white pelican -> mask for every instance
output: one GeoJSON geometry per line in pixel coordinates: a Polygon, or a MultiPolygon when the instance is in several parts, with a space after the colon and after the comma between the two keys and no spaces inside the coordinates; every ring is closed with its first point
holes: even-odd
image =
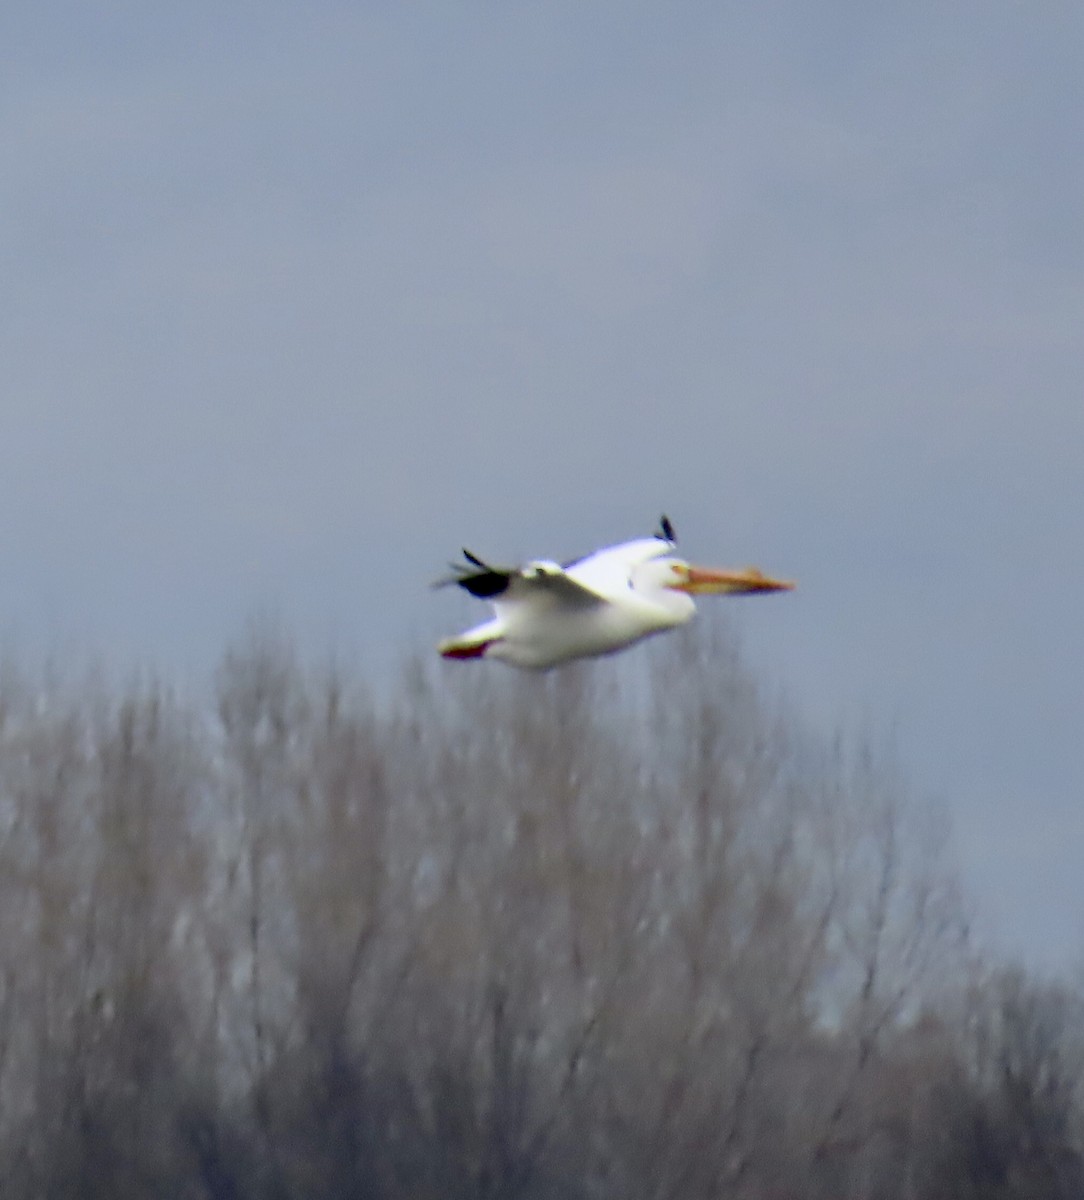
{"type": "Polygon", "coordinates": [[[439,652],[447,659],[496,659],[520,668],[543,669],[577,658],[604,655],[618,651],[646,637],[683,625],[695,614],[694,594],[769,593],[794,588],[794,583],[769,578],[756,568],[721,570],[696,567],[675,556],[675,538],[671,522],[664,515],[657,534],[600,550],[568,564],[538,559],[515,569],[491,566],[464,548],[465,563],[453,565],[454,574],[433,586],[459,585],[473,595],[491,601],[495,617],[439,644],[439,652]]]}

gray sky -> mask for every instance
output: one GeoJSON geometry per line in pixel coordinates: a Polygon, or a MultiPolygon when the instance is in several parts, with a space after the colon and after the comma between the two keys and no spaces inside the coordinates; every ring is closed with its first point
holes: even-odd
{"type": "Polygon", "coordinates": [[[375,665],[476,615],[426,584],[463,542],[495,557],[569,555],[649,531],[665,507],[690,557],[710,563],[754,563],[801,581],[796,596],[734,604],[750,663],[815,726],[892,730],[916,790],[945,797],[982,931],[1040,968],[1084,962],[1084,645],[1079,614],[1084,581],[1084,11],[1080,3],[684,3],[150,4],[9,1],[0,15],[0,262],[3,268],[0,416],[0,638],[23,655],[69,645],[114,663],[151,662],[167,673],[206,672],[252,613],[271,611],[318,652],[336,645],[375,665]]]}

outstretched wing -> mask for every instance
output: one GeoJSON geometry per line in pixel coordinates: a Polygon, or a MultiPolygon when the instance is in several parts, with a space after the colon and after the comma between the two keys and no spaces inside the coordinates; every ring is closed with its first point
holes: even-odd
{"type": "Polygon", "coordinates": [[[522,568],[502,568],[488,564],[464,548],[463,554],[467,564],[452,564],[453,574],[436,582],[433,587],[458,585],[476,597],[506,604],[534,604],[553,603],[579,609],[608,603],[600,594],[574,580],[556,563],[531,563],[522,568]]]}
{"type": "Polygon", "coordinates": [[[504,592],[499,597],[500,604],[562,607],[571,610],[580,610],[598,607],[610,603],[607,599],[589,587],[575,580],[557,563],[539,563],[527,565],[513,576],[504,592]]]}

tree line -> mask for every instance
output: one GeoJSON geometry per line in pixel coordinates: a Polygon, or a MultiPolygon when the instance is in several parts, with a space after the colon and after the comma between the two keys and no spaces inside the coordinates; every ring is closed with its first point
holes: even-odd
{"type": "Polygon", "coordinates": [[[975,950],[942,821],[912,797],[890,757],[816,738],[762,696],[724,626],[678,634],[624,666],[577,666],[539,677],[408,660],[386,692],[372,697],[356,671],[307,667],[284,638],[257,630],[225,653],[208,694],[185,698],[161,682],[112,683],[6,669],[0,688],[0,1194],[11,1200],[171,1197],[195,1200],[611,1200],[1018,1200],[1084,1196],[1084,997],[975,950]]]}

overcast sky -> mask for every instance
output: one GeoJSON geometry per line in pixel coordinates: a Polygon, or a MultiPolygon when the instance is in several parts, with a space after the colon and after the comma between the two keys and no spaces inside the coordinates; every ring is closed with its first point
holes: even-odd
{"type": "Polygon", "coordinates": [[[717,565],[752,563],[801,581],[794,596],[731,602],[751,665],[815,727],[891,730],[916,791],[944,797],[980,925],[998,945],[1043,969],[1084,962],[1084,8],[1078,1],[853,3],[763,2],[200,3],[7,1],[0,16],[0,556],[0,639],[23,657],[72,646],[115,664],[152,663],[166,674],[207,673],[252,614],[271,612],[317,653],[335,645],[384,670],[388,655],[474,618],[468,600],[425,588],[462,543],[494,557],[565,556],[649,532],[665,507],[690,558],[717,565]]]}

